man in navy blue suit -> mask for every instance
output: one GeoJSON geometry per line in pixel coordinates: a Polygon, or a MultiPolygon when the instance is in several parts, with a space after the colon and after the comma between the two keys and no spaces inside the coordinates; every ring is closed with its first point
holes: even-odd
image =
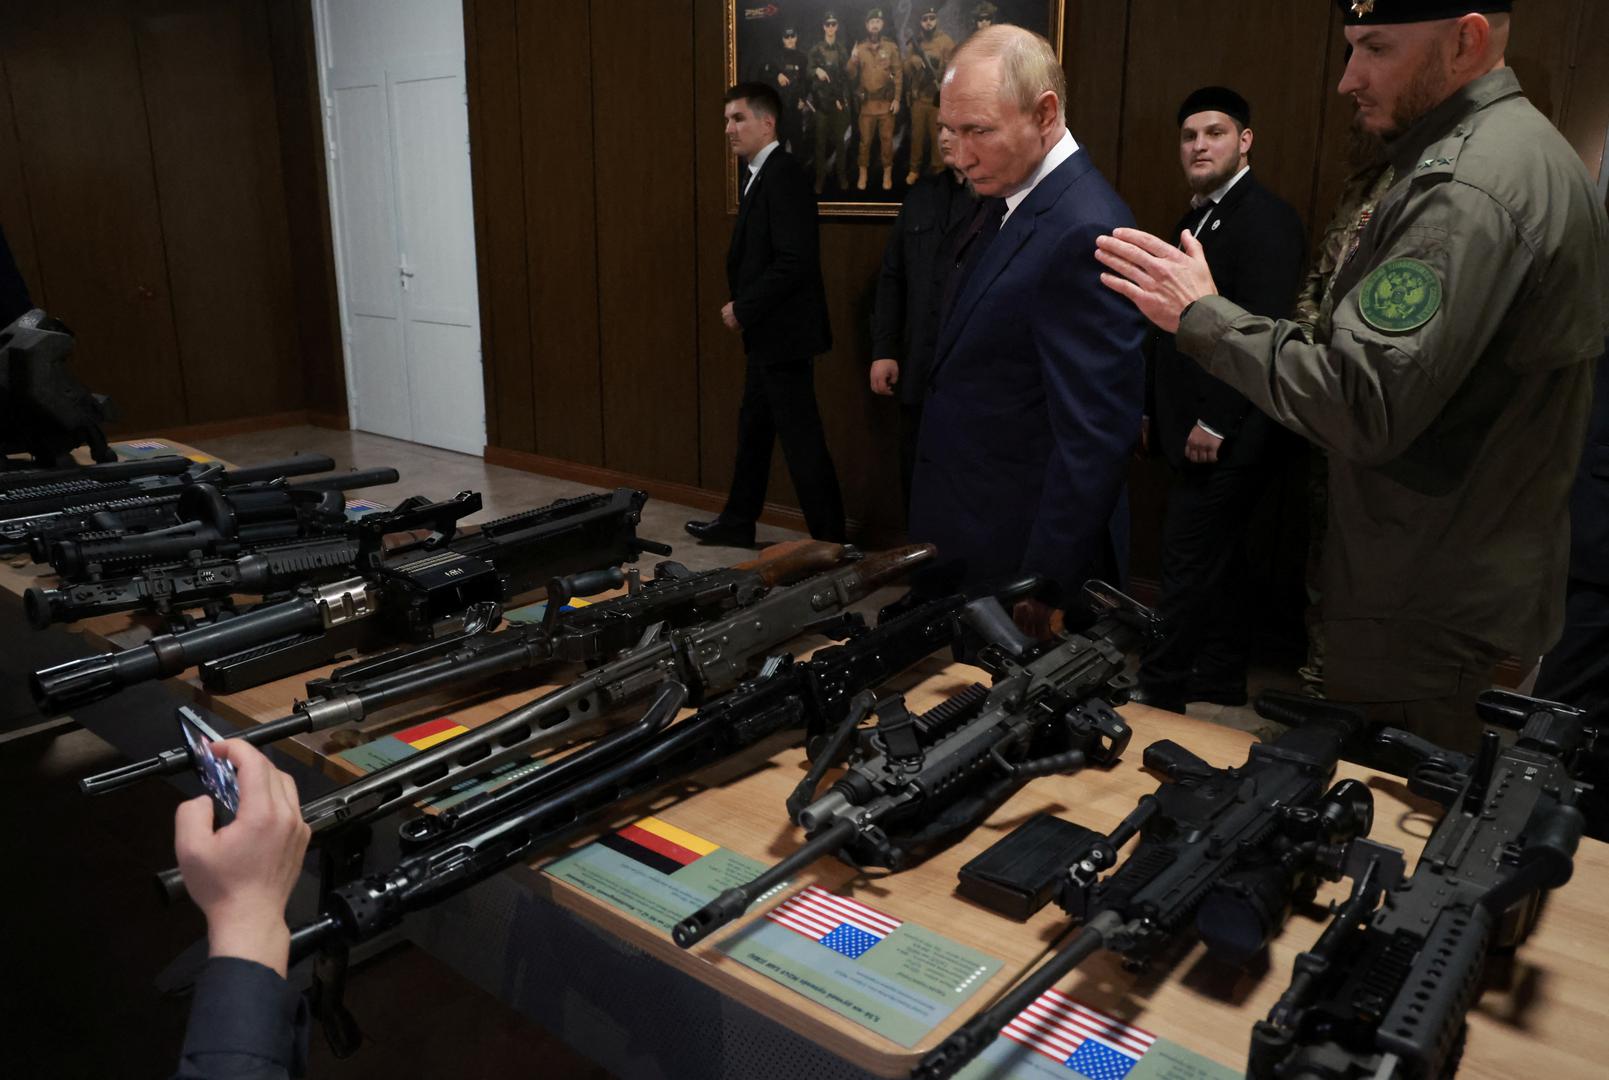
{"type": "Polygon", "coordinates": [[[909,530],[913,540],[937,543],[941,568],[918,586],[926,592],[1034,571],[1054,582],[1061,596],[1023,602],[1015,613],[1024,630],[1047,634],[1050,603],[1072,601],[1084,579],[1099,575],[1122,576],[1128,540],[1125,476],[1143,410],[1143,320],[1105,294],[1094,255],[1096,238],[1133,215],[1066,129],[1064,75],[1049,42],[1019,27],[1003,25],[979,30],[954,54],[941,91],[940,125],[956,138],[955,163],[983,198],[979,213],[959,247],[945,290],[944,311],[919,440],[909,530]]]}

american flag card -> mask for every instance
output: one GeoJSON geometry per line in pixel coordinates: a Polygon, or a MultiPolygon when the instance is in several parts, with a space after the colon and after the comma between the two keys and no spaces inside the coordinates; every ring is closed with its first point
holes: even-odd
{"type": "Polygon", "coordinates": [[[1025,1045],[1091,1080],[1122,1080],[1156,1042],[1156,1036],[1078,1002],[1054,989],[1046,991],[1001,1031],[1004,1037],[1025,1045]]]}
{"type": "Polygon", "coordinates": [[[767,918],[851,959],[858,959],[901,925],[900,921],[852,899],[833,894],[815,885],[810,885],[767,913],[767,918]]]}

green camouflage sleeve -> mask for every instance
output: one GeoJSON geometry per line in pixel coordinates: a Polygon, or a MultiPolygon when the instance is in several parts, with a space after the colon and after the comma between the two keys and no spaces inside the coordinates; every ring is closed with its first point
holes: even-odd
{"type": "Polygon", "coordinates": [[[1476,187],[1443,180],[1411,193],[1391,221],[1376,222],[1386,231],[1354,286],[1336,301],[1327,342],[1310,343],[1298,322],[1255,317],[1219,296],[1205,297],[1187,309],[1176,338],[1181,349],[1280,423],[1327,450],[1367,466],[1394,460],[1429,426],[1497,335],[1506,313],[1523,294],[1534,260],[1503,208],[1476,187]]]}

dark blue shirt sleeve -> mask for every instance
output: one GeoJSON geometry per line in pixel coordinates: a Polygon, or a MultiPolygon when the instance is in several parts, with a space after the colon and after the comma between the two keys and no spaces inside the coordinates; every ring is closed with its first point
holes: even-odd
{"type": "Polygon", "coordinates": [[[305,1073],[309,1017],[304,999],[285,979],[261,963],[232,957],[214,957],[207,962],[197,980],[181,1060],[172,1080],[280,1080],[305,1073]]]}

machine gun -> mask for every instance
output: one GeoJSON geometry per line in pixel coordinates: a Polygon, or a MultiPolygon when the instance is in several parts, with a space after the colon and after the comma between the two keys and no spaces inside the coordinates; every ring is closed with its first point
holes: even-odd
{"type": "Polygon", "coordinates": [[[183,470],[174,471],[173,459],[159,458],[134,464],[155,466],[161,462],[160,471],[111,479],[96,479],[83,476],[0,489],[0,524],[38,518],[132,498],[176,498],[185,487],[199,483],[212,483],[224,488],[334,470],[335,461],[324,455],[300,455],[286,460],[227,470],[220,462],[185,462],[183,470]]]}
{"type": "Polygon", "coordinates": [[[316,837],[340,826],[370,820],[511,761],[519,760],[601,730],[608,714],[674,680],[684,686],[695,703],[737,685],[763,657],[794,637],[813,632],[842,638],[861,624],[849,606],[934,556],[932,545],[919,545],[873,554],[845,567],[770,592],[765,598],[718,621],[689,629],[648,633],[636,648],[569,683],[471,731],[374,772],[301,808],[316,837]]]}
{"type": "Polygon", "coordinates": [[[975,684],[921,716],[910,716],[900,695],[880,701],[860,695],[787,804],[791,818],[805,830],[808,840],[796,851],[748,883],[728,889],[672,929],[674,942],[686,949],[743,914],[754,900],[824,855],[833,854],[854,865],[899,871],[973,828],[1016,789],[1033,777],[1079,770],[1087,761],[1105,765],[1118,760],[1130,739],[1130,730],[1104,698],[1123,700],[1129,686],[1125,652],[1155,632],[1155,615],[1109,586],[1094,581],[1084,588],[1092,607],[1106,614],[1087,634],[1070,634],[1046,647],[1019,633],[997,599],[969,606],[962,618],[986,644],[978,660],[995,678],[991,689],[975,684]],[[869,714],[880,718],[852,755],[847,772],[824,796],[814,797],[821,780],[869,714]]]}
{"type": "MultiPolygon", "coordinates": [[[[1096,951],[1110,949],[1141,966],[1194,923],[1210,954],[1240,964],[1259,954],[1284,923],[1294,902],[1310,902],[1320,879],[1338,880],[1352,839],[1367,833],[1373,819],[1373,797],[1365,785],[1347,779],[1326,791],[1343,745],[1364,726],[1360,715],[1344,708],[1279,694],[1278,712],[1305,714],[1308,720],[1271,743],[1252,746],[1245,766],[1217,769],[1168,739],[1151,744],[1144,752],[1144,766],[1169,778],[1106,836],[1090,832],[1067,868],[1055,899],[1082,929],[990,1007],[979,1013],[923,1058],[912,1076],[927,1080],[951,1076],[986,1047],[1012,1019],[1096,951]],[[1138,834],[1139,842],[1120,867],[1102,879],[1098,874],[1116,864],[1118,851],[1138,834]]],[[[1274,713],[1266,694],[1258,703],[1259,714],[1274,713]]]]}
{"type": "Polygon", "coordinates": [[[1410,877],[1401,880],[1401,851],[1375,844],[1347,899],[1312,949],[1297,956],[1290,986],[1266,1019],[1254,1026],[1247,1075],[1255,1080],[1374,1078],[1378,1080],[1433,1080],[1454,1075],[1462,1054],[1468,1012],[1478,996],[1488,955],[1520,946],[1535,925],[1547,892],[1569,881],[1584,818],[1576,803],[1585,789],[1574,775],[1591,743],[1578,710],[1497,690],[1479,702],[1483,716],[1524,716],[1517,743],[1505,750],[1497,733],[1486,732],[1474,757],[1441,749],[1401,730],[1387,729],[1379,739],[1412,750],[1420,760],[1409,774],[1409,789],[1447,807],[1410,877]]]}
{"type": "MultiPolygon", "coordinates": [[[[34,563],[61,563],[54,567],[66,577],[96,577],[155,561],[148,549],[129,563],[97,564],[94,556],[126,545],[138,551],[134,538],[161,531],[171,531],[194,520],[201,529],[210,524],[223,538],[243,537],[250,543],[267,542],[272,531],[291,537],[280,525],[289,515],[313,515],[333,523],[344,521],[342,501],[328,497],[356,488],[396,483],[399,476],[393,468],[383,468],[322,476],[292,483],[281,478],[223,487],[211,482],[194,483],[160,496],[144,496],[82,506],[69,511],[0,521],[0,554],[28,553],[34,563]],[[63,550],[72,552],[58,559],[53,553],[63,550]]],[[[165,554],[168,561],[189,557],[197,547],[195,535],[187,545],[176,540],[165,554]]]]}
{"type": "Polygon", "coordinates": [[[87,480],[105,483],[126,481],[135,478],[178,475],[190,469],[196,463],[176,453],[128,460],[114,460],[88,465],[73,463],[57,467],[7,469],[0,472],[0,493],[6,493],[22,488],[80,480],[87,480]]]}
{"type": "Polygon", "coordinates": [[[144,567],[195,557],[236,555],[263,544],[342,531],[347,523],[344,494],[345,490],[396,483],[399,477],[394,467],[344,473],[290,485],[282,481],[222,488],[210,483],[192,484],[181,491],[174,508],[178,524],[130,535],[119,529],[90,531],[52,541],[45,558],[64,579],[79,580],[125,574],[144,567]]]}
{"type": "MultiPolygon", "coordinates": [[[[554,579],[546,588],[547,604],[543,621],[496,630],[502,614],[496,605],[481,605],[460,633],[419,648],[405,648],[339,669],[308,684],[309,700],[297,702],[289,715],[245,730],[240,737],[256,746],[366,718],[380,710],[444,688],[478,684],[511,672],[527,671],[558,660],[594,666],[635,645],[653,626],[688,627],[751,605],[772,588],[839,565],[854,553],[841,545],[815,541],[797,541],[768,548],[759,559],[730,568],[694,573],[675,563],[660,563],[653,579],[631,593],[567,612],[562,608],[570,598],[621,586],[626,576],[616,569],[554,579]]],[[[115,791],[144,777],[176,774],[190,768],[187,750],[177,746],[157,756],[81,780],[80,788],[87,795],[115,791]]]]}
{"type": "MultiPolygon", "coordinates": [[[[808,661],[796,662],[786,654],[771,657],[755,676],[681,721],[671,724],[676,698],[659,698],[640,721],[505,787],[477,795],[437,814],[413,818],[400,825],[408,855],[395,867],[331,890],[320,918],[296,931],[291,948],[297,957],[330,943],[363,941],[395,924],[408,912],[426,908],[596,822],[623,801],[732,756],[780,732],[801,732],[836,725],[856,695],[879,685],[928,656],[957,642],[961,625],[957,617],[973,599],[957,596],[926,603],[816,652],[808,661]]],[[[1035,590],[1040,582],[1030,578],[1012,584],[997,594],[1008,603],[1035,590]]],[[[675,694],[679,684],[670,683],[659,692],[675,694]]]]}
{"type": "Polygon", "coordinates": [[[200,664],[203,685],[213,692],[232,692],[325,663],[348,650],[370,649],[402,640],[426,641],[462,630],[467,612],[478,602],[498,603],[529,592],[554,577],[634,560],[644,551],[668,554],[670,548],[635,536],[646,494],[622,487],[615,492],[570,499],[482,525],[478,531],[452,539],[457,520],[480,509],[480,495],[468,491],[441,505],[408,499],[389,515],[371,515],[354,523],[362,549],[359,576],[298,589],[294,598],[183,633],[161,635],[128,650],[70,661],[32,674],[32,690],[40,708],[52,714],[103,698],[128,685],[175,674],[200,664]],[[414,519],[448,523],[428,538],[383,552],[380,538],[414,519]]]}
{"type": "MultiPolygon", "coordinates": [[[[695,705],[738,684],[774,649],[797,636],[813,632],[843,639],[864,626],[849,606],[934,556],[933,545],[918,545],[872,554],[840,569],[772,590],[766,597],[716,622],[666,633],[651,629],[637,647],[509,713],[419,753],[379,769],[300,808],[316,842],[343,828],[361,825],[510,762],[524,760],[542,751],[623,726],[608,715],[674,682],[695,705]]],[[[182,876],[172,868],[157,877],[169,897],[183,896],[182,876]]]]}

